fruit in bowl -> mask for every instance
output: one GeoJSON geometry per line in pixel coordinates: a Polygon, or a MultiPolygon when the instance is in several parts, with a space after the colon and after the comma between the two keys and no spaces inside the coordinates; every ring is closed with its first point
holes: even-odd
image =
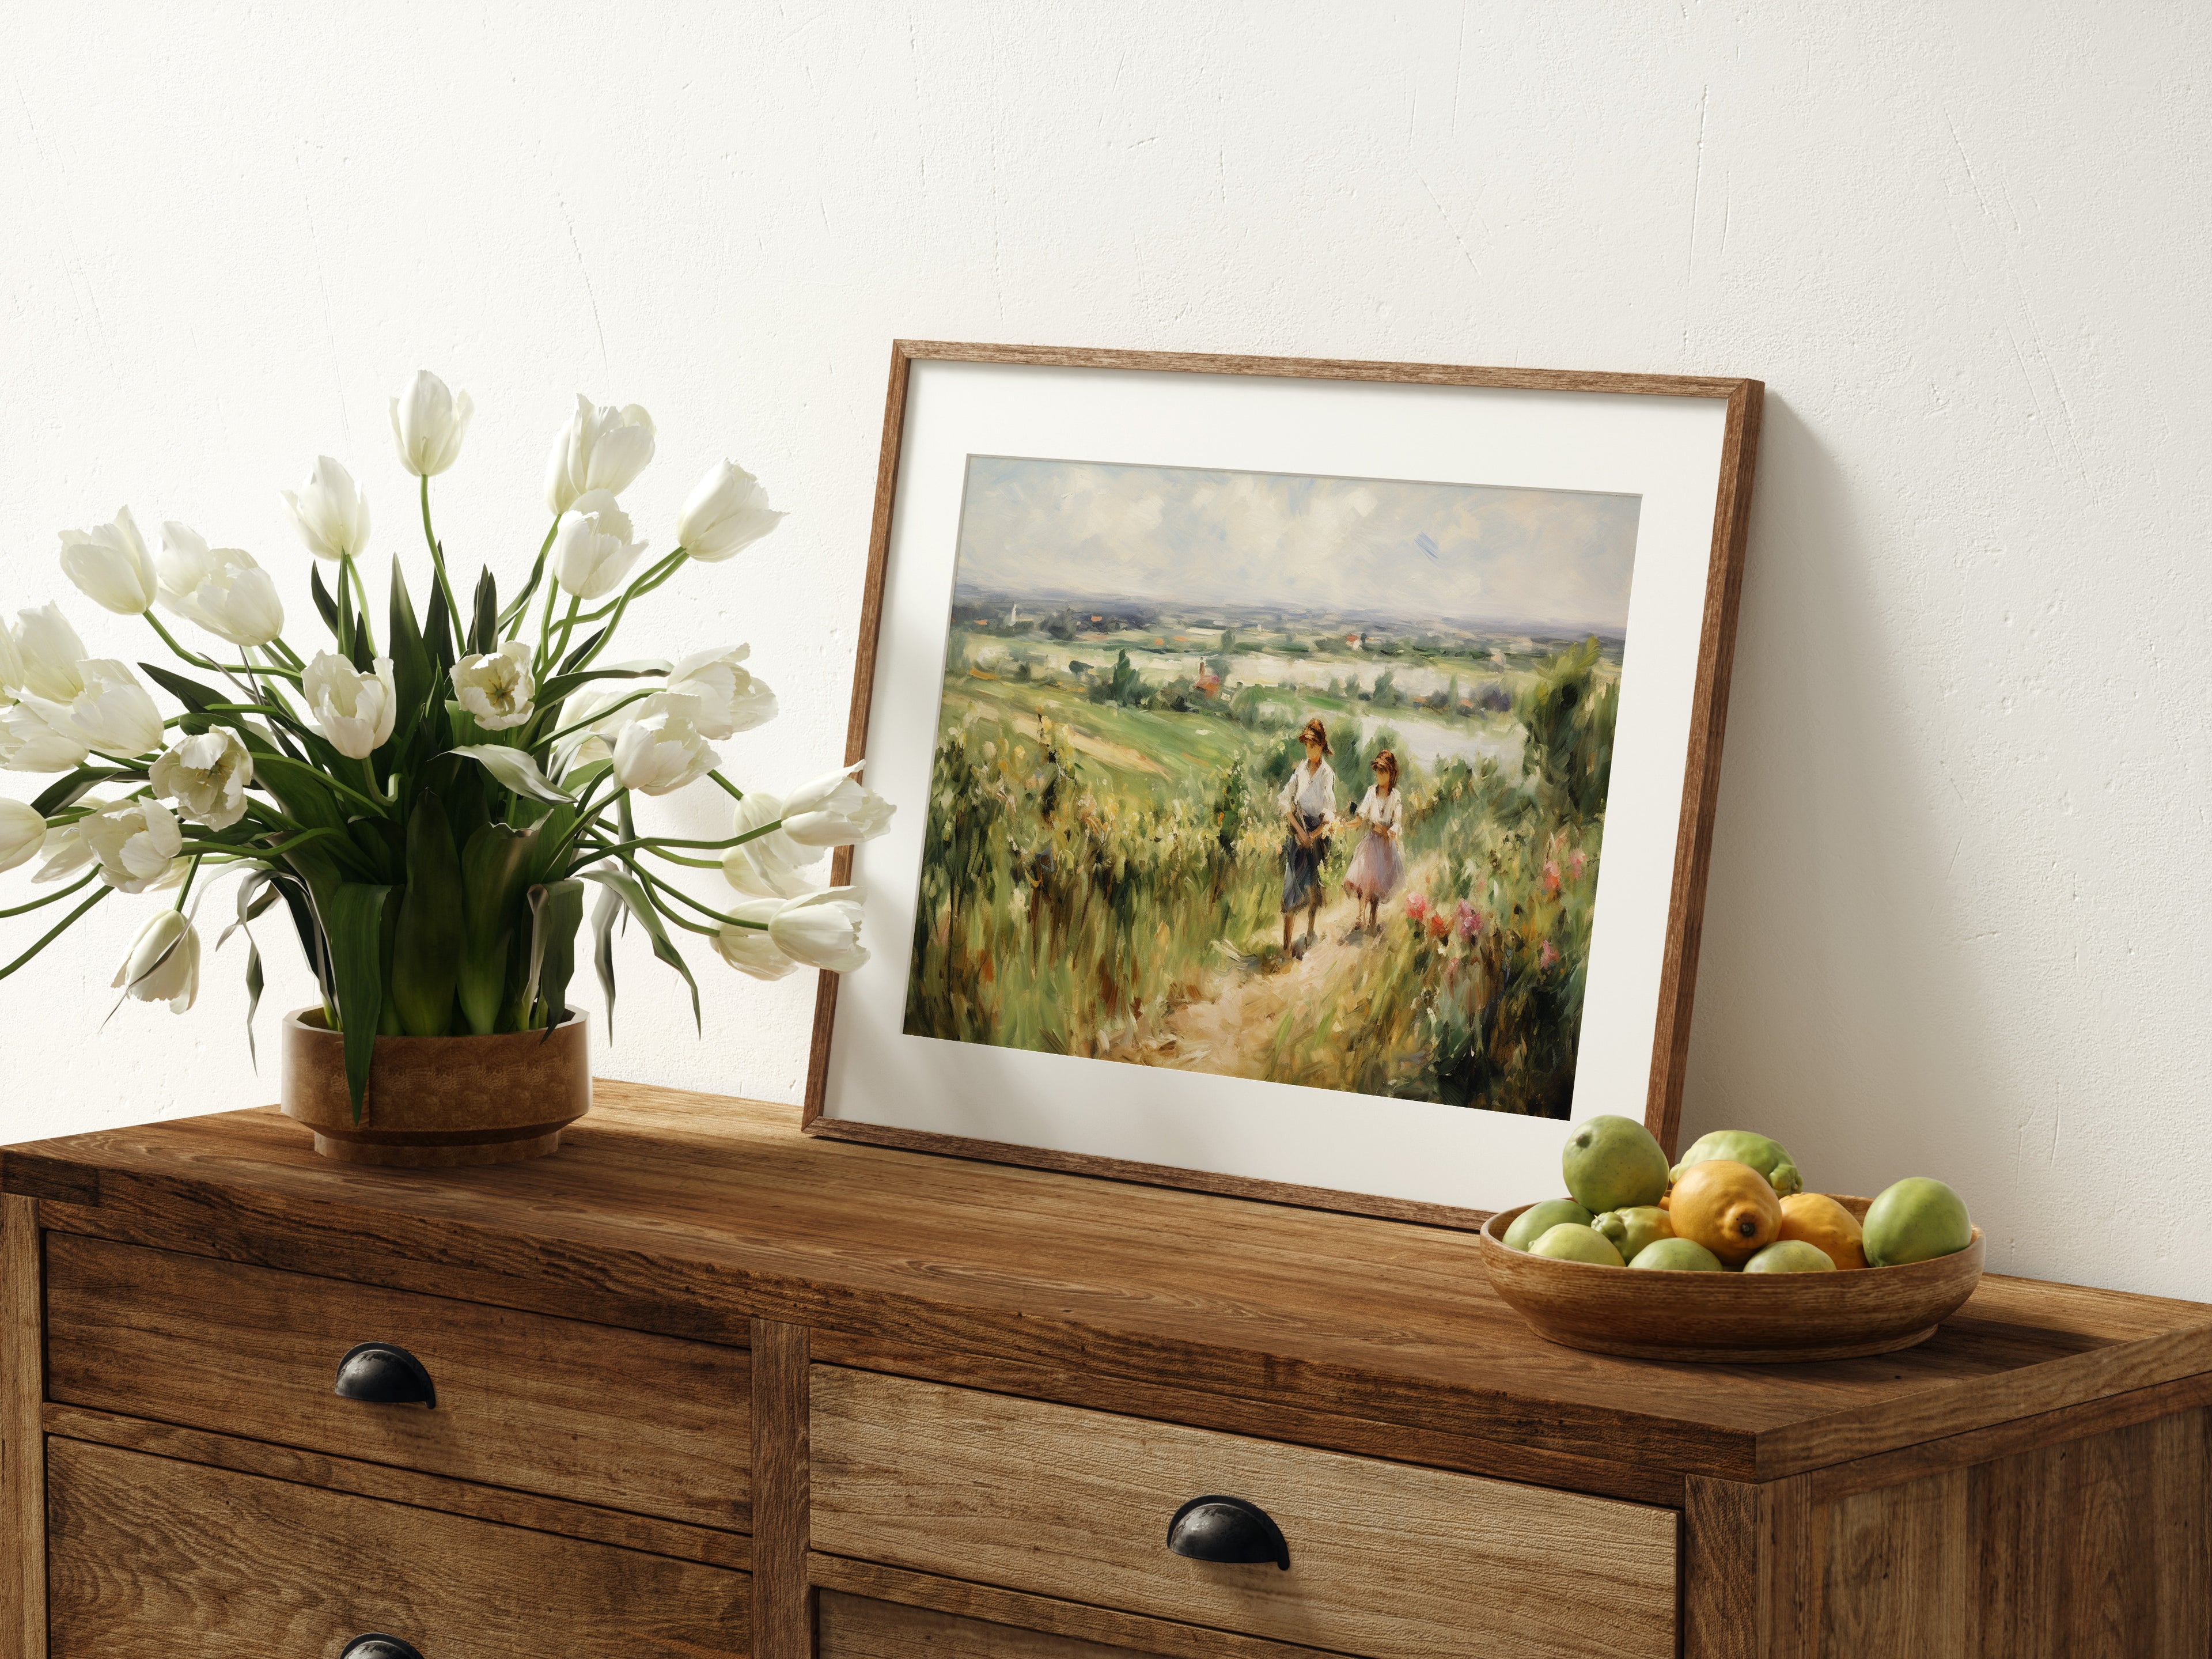
{"type": "Polygon", "coordinates": [[[1506,1233],[1504,1242],[1516,1249],[1527,1250],[1553,1226],[1570,1223],[1589,1225],[1594,1218],[1591,1212],[1570,1199],[1544,1200],[1524,1210],[1506,1233]]]}
{"type": "Polygon", "coordinates": [[[1670,1191],[1668,1211],[1676,1236],[1700,1243],[1727,1266],[1740,1267],[1779,1237],[1782,1224],[1780,1201],[1765,1177],[1750,1166],[1733,1160],[1712,1159],[1689,1165],[1670,1191]]]}
{"type": "Polygon", "coordinates": [[[1908,1176],[1873,1200],[1807,1191],[1795,1159],[1771,1138],[1739,1130],[1706,1137],[1669,1169],[1656,1140],[1632,1120],[1613,1116],[1576,1125],[1561,1155],[1567,1195],[1494,1215],[1478,1244],[1492,1286],[1543,1338],[1571,1346],[1643,1358],[1732,1364],[1842,1359],[1892,1352],[1925,1340],[1971,1297],[1981,1274],[1984,1245],[1958,1194],[1938,1180],[1908,1176]]]}
{"type": "Polygon", "coordinates": [[[1906,1265],[1953,1254],[1966,1248],[1972,1239],[1972,1225],[1963,1199],[1945,1183],[1928,1177],[1908,1177],[1884,1190],[1869,1207],[1863,1231],[1865,1260],[1874,1267],[1906,1265]]]}

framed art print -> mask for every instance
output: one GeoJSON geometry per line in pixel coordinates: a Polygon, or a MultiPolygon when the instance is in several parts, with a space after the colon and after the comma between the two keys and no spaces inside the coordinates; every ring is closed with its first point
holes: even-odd
{"type": "Polygon", "coordinates": [[[805,1107],[807,1133],[1458,1225],[1558,1187],[1559,1147],[1575,1120],[1624,1113],[1674,1144],[1762,386],[1746,380],[903,343],[894,349],[848,754],[899,811],[889,834],[838,855],[869,900],[872,959],[820,988],[805,1107]]]}

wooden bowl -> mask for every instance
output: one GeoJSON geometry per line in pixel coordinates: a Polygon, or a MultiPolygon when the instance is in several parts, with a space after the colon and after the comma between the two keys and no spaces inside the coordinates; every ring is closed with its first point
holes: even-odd
{"type": "MultiPolygon", "coordinates": [[[[1950,1255],[1911,1265],[1820,1273],[1759,1274],[1618,1268],[1534,1255],[1504,1245],[1503,1234],[1528,1206],[1494,1214],[1481,1230],[1480,1250],[1493,1288],[1541,1337],[1566,1346],[1634,1358],[1705,1363],[1785,1363],[1854,1358],[1896,1351],[1922,1342],[1974,1291],[1985,1255],[1982,1231],[1975,1227],[1968,1247],[1950,1255]]],[[[1834,1195],[1862,1220],[1870,1200],[1834,1195]]]]}

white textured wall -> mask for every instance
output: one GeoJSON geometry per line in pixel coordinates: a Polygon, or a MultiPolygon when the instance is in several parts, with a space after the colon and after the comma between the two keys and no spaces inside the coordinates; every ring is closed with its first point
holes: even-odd
{"type": "MultiPolygon", "coordinates": [[[[991,5],[26,6],[13,13],[0,108],[0,604],[66,598],[94,647],[140,657],[149,642],[70,594],[53,563],[53,532],[131,505],[145,524],[175,516],[305,577],[275,495],[328,450],[368,481],[380,550],[416,546],[383,400],[420,363],[472,390],[481,411],[441,526],[457,556],[522,560],[540,533],[539,458],[574,391],[651,407],[664,447],[631,499],[659,539],[691,478],[726,451],[762,472],[793,516],[759,552],[666,592],[640,632],[678,647],[748,637],[787,715],[732,746],[743,773],[773,784],[812,773],[840,744],[889,338],[894,335],[1759,375],[1770,386],[1685,1127],[1753,1124],[1786,1139],[1819,1185],[1869,1193],[1904,1172],[1940,1173],[1967,1193],[2002,1268],[2172,1294],[2212,1294],[2202,1222],[2211,1192],[2208,619],[2207,48],[2203,15],[2185,5],[1817,4],[991,5]]],[[[135,1006],[100,1028],[134,905],[118,902],[5,991],[0,1140],[266,1099],[246,1063],[234,957],[189,1018],[135,1006]]],[[[672,981],[633,950],[612,1073],[796,1099],[811,986],[753,987],[705,961],[709,1034],[695,1040],[672,981]]],[[[280,943],[269,1006],[304,1000],[305,975],[280,943]]]]}

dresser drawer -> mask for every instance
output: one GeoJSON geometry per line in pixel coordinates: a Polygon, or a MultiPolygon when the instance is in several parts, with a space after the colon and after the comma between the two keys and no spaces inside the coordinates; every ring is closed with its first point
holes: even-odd
{"type": "Polygon", "coordinates": [[[738,1659],[749,1652],[749,1577],[746,1574],[53,1437],[47,1441],[50,1659],[180,1659],[204,1654],[230,1659],[336,1659],[350,1638],[374,1632],[405,1638],[429,1659],[541,1659],[548,1654],[621,1654],[627,1659],[738,1659]]]}
{"type": "Polygon", "coordinates": [[[1160,1659],[1160,1656],[965,1618],[932,1610],[826,1590],[819,1596],[817,1659],[1160,1659]]]}
{"type": "Polygon", "coordinates": [[[750,1355],[737,1349],[51,1232],[46,1237],[47,1396],[53,1401],[726,1529],[749,1530],[750,1355]],[[422,1361],[436,1390],[434,1408],[342,1399],[332,1391],[339,1361],[356,1343],[393,1343],[422,1361]]]}
{"type": "Polygon", "coordinates": [[[1678,1518],[1674,1511],[820,1365],[811,1375],[812,1547],[820,1551],[1377,1659],[1431,1659],[1479,1653],[1489,1659],[1666,1659],[1675,1652],[1678,1518]],[[1213,1564],[1172,1555],[1164,1544],[1171,1517],[1186,1499],[1218,1493],[1244,1498],[1267,1510],[1286,1536],[1291,1566],[1213,1564]]]}

